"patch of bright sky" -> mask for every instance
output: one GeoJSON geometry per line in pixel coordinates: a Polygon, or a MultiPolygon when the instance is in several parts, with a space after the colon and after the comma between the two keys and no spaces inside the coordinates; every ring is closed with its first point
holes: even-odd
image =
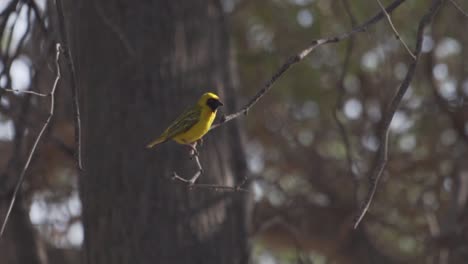
{"type": "Polygon", "coordinates": [[[351,98],[345,102],[343,111],[347,118],[355,120],[356,119],[360,118],[361,115],[363,110],[363,107],[360,101],[354,98],[351,98]]]}
{"type": "Polygon", "coordinates": [[[432,37],[425,35],[424,34],[422,45],[421,52],[426,53],[432,51],[434,45],[434,41],[433,41],[432,37]]]}
{"type": "Polygon", "coordinates": [[[410,100],[414,93],[414,90],[412,86],[410,85],[409,85],[407,90],[404,95],[402,99],[404,101],[410,100]]]}
{"type": "Polygon", "coordinates": [[[29,213],[30,219],[33,224],[42,224],[47,222],[51,222],[55,221],[60,222],[66,222],[70,216],[76,216],[81,214],[81,203],[78,196],[78,192],[74,192],[70,197],[63,202],[58,204],[49,205],[46,200],[47,198],[45,194],[40,193],[35,195],[33,199],[29,213]]]}
{"type": "Polygon", "coordinates": [[[12,64],[10,69],[11,81],[12,89],[24,91],[29,87],[31,79],[31,75],[30,70],[31,66],[31,62],[27,57],[23,56],[21,56],[14,60],[12,64]]]}
{"type": "Polygon", "coordinates": [[[371,51],[366,52],[362,57],[361,59],[361,63],[362,67],[366,70],[372,71],[376,70],[377,67],[379,63],[379,59],[377,53],[371,50],[371,51]]]}
{"type": "Polygon", "coordinates": [[[15,133],[14,126],[12,120],[6,120],[1,122],[0,123],[0,140],[5,141],[11,141],[13,138],[15,133]]]}
{"type": "Polygon", "coordinates": [[[43,12],[45,11],[47,0],[34,0],[40,11],[43,12]]]}
{"type": "Polygon", "coordinates": [[[416,138],[415,136],[411,134],[407,134],[407,135],[402,136],[399,141],[399,146],[402,151],[406,152],[410,152],[415,148],[416,144],[416,138]]]}
{"type": "Polygon", "coordinates": [[[390,130],[391,130],[396,133],[401,133],[406,131],[410,128],[411,128],[414,122],[414,121],[409,118],[408,117],[404,112],[400,111],[396,111],[390,124],[390,130]]]}
{"type": "Polygon", "coordinates": [[[276,264],[278,263],[273,255],[267,251],[263,251],[258,257],[258,263],[261,264],[276,264]]]}
{"type": "Polygon", "coordinates": [[[438,44],[435,50],[435,52],[436,58],[441,59],[454,55],[456,55],[460,53],[462,48],[461,44],[456,40],[452,38],[446,38],[442,39],[438,44]]]}
{"type": "Polygon", "coordinates": [[[9,52],[12,53],[16,50],[20,40],[26,32],[27,28],[28,20],[28,7],[24,4],[19,12],[20,13],[14,13],[9,16],[9,18],[7,22],[6,28],[10,29],[13,25],[13,31],[10,49],[9,52]]]}
{"type": "Polygon", "coordinates": [[[314,16],[313,15],[309,10],[304,8],[299,11],[297,15],[297,21],[299,25],[305,28],[309,27],[313,24],[314,20],[314,16]]]}
{"type": "Polygon", "coordinates": [[[303,6],[313,3],[316,0],[290,0],[288,1],[296,5],[303,6]]]}
{"type": "Polygon", "coordinates": [[[246,145],[247,160],[247,164],[250,171],[255,174],[262,172],[265,166],[264,157],[264,151],[263,146],[259,143],[253,141],[246,145]]]}
{"type": "Polygon", "coordinates": [[[446,177],[443,182],[443,186],[445,190],[445,191],[449,192],[451,191],[453,186],[453,182],[451,178],[447,177],[446,177]]]}
{"type": "Polygon", "coordinates": [[[396,64],[394,70],[394,74],[397,79],[401,81],[402,80],[404,79],[408,69],[405,63],[400,62],[396,64]]]}
{"type": "Polygon", "coordinates": [[[361,139],[361,144],[367,149],[371,151],[375,151],[377,150],[379,145],[379,141],[376,136],[372,135],[364,135],[361,139]]]}
{"type": "Polygon", "coordinates": [[[260,201],[264,196],[264,188],[256,181],[254,181],[252,185],[253,192],[254,196],[254,201],[260,201]]]}
{"type": "Polygon", "coordinates": [[[436,64],[433,68],[433,74],[435,79],[439,81],[441,81],[445,80],[448,76],[448,68],[447,64],[439,63],[440,64],[436,64]]]}
{"type": "Polygon", "coordinates": [[[400,48],[401,43],[393,37],[389,37],[374,48],[366,52],[361,58],[361,68],[368,71],[372,72],[377,70],[380,63],[384,63],[388,53],[394,52],[400,48]]]}
{"type": "Polygon", "coordinates": [[[403,98],[404,102],[405,100],[405,104],[408,108],[412,109],[416,109],[420,107],[423,101],[422,97],[418,96],[414,96],[414,90],[412,85],[410,85],[407,90],[403,98]]]}
{"type": "Polygon", "coordinates": [[[84,231],[83,226],[81,222],[74,222],[69,228],[67,234],[67,238],[69,242],[72,246],[78,247],[81,246],[82,243],[84,238],[84,231]]]}
{"type": "Polygon", "coordinates": [[[0,105],[1,105],[6,108],[9,108],[10,107],[10,103],[8,99],[9,98],[2,97],[0,100],[0,105]]]}
{"type": "Polygon", "coordinates": [[[79,216],[81,213],[81,202],[79,198],[78,192],[73,192],[71,196],[61,203],[55,204],[48,204],[47,199],[47,193],[41,193],[35,194],[29,211],[29,216],[32,224],[36,225],[51,224],[54,229],[63,231],[67,231],[67,239],[70,244],[74,246],[80,246],[83,240],[83,226],[78,222],[71,225],[68,230],[66,230],[68,221],[73,217],[79,216]]]}
{"type": "Polygon", "coordinates": [[[439,89],[441,96],[448,100],[455,100],[457,97],[457,83],[455,79],[451,78],[449,79],[444,81],[440,84],[439,89]]]}

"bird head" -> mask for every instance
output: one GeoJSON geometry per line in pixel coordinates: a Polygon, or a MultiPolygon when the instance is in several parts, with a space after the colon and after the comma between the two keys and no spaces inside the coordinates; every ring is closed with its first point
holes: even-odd
{"type": "Polygon", "coordinates": [[[222,103],[217,95],[213,93],[206,93],[202,95],[203,96],[199,99],[198,104],[201,106],[208,106],[212,111],[216,111],[219,106],[223,106],[223,103],[222,103]]]}

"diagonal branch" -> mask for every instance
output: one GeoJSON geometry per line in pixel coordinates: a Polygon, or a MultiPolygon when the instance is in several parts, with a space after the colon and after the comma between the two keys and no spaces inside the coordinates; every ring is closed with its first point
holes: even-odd
{"type": "Polygon", "coordinates": [[[383,10],[378,13],[373,17],[369,19],[365,22],[349,31],[333,37],[323,38],[314,41],[307,47],[297,54],[289,58],[273,75],[255,95],[251,98],[249,102],[237,112],[223,117],[220,122],[212,126],[211,130],[221,126],[221,125],[248,113],[248,112],[272,87],[275,82],[290,68],[304,59],[316,48],[325,44],[336,43],[349,38],[358,33],[365,32],[369,26],[373,25],[385,17],[385,13],[391,13],[406,0],[395,0],[383,10]]]}
{"type": "Polygon", "coordinates": [[[0,90],[11,92],[23,94],[30,94],[35,95],[41,97],[45,97],[49,96],[49,94],[45,94],[33,91],[26,90],[10,89],[5,88],[0,90]]]}
{"type": "Polygon", "coordinates": [[[56,43],[56,56],[55,61],[57,73],[52,89],[50,93],[50,103],[49,114],[40,131],[31,149],[25,164],[21,172],[17,183],[15,187],[11,201],[4,220],[0,232],[0,238],[3,234],[8,220],[15,202],[17,196],[25,177],[25,174],[29,166],[33,156],[41,139],[51,120],[54,114],[55,102],[55,92],[59,82],[61,78],[61,71],[59,62],[61,53],[62,51],[60,43],[56,43]]]}
{"type": "Polygon", "coordinates": [[[424,32],[425,27],[430,24],[434,16],[442,4],[444,0],[433,0],[433,2],[427,13],[422,18],[419,23],[418,30],[416,37],[416,47],[414,53],[416,57],[412,62],[404,79],[390,103],[382,120],[382,125],[379,134],[379,141],[380,143],[376,158],[372,168],[369,173],[369,177],[370,185],[369,190],[365,198],[362,206],[354,222],[354,228],[357,228],[368,210],[375,194],[378,184],[387,162],[388,158],[388,145],[389,127],[395,113],[399,106],[401,101],[411,82],[415,73],[415,70],[418,63],[421,51],[424,32]]]}
{"type": "Polygon", "coordinates": [[[81,118],[79,100],[79,94],[78,85],[77,85],[75,68],[68,43],[66,27],[63,11],[62,0],[56,0],[56,5],[58,17],[58,23],[60,35],[60,38],[63,44],[64,56],[66,58],[68,69],[70,73],[71,79],[71,86],[73,106],[74,116],[75,136],[76,158],[78,170],[81,171],[83,170],[82,161],[81,130],[81,118]]]}
{"type": "Polygon", "coordinates": [[[409,54],[415,61],[416,57],[412,52],[406,43],[400,35],[394,25],[390,16],[386,11],[383,5],[380,0],[376,0],[378,3],[383,12],[384,12],[387,19],[394,33],[396,38],[400,41],[405,48],[409,54]]]}
{"type": "Polygon", "coordinates": [[[461,6],[454,0],[450,0],[450,1],[456,9],[458,9],[461,13],[462,14],[466,17],[468,17],[468,12],[463,10],[461,6]]]}

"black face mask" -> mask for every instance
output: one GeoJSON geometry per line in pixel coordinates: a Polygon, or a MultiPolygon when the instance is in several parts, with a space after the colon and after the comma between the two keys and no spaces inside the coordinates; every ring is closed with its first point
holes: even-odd
{"type": "Polygon", "coordinates": [[[209,99],[208,99],[206,103],[207,105],[208,106],[209,106],[212,111],[215,111],[219,106],[223,106],[223,102],[222,104],[218,99],[211,98],[209,99]]]}

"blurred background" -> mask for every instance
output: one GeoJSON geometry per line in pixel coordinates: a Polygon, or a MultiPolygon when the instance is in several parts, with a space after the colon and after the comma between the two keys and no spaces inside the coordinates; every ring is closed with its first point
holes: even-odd
{"type": "MultiPolygon", "coordinates": [[[[251,263],[466,263],[468,256],[468,66],[467,3],[459,0],[445,2],[424,34],[421,58],[410,86],[390,125],[389,160],[370,209],[357,231],[352,229],[353,219],[368,189],[368,173],[379,146],[378,132],[385,109],[405,76],[412,59],[385,19],[347,40],[317,48],[310,56],[283,75],[269,92],[240,121],[245,129],[244,147],[248,171],[250,196],[247,239],[249,243],[251,263]]],[[[83,248],[84,228],[81,221],[82,207],[74,158],[74,129],[71,91],[65,79],[57,91],[54,119],[41,142],[27,174],[4,236],[0,240],[0,252],[6,256],[0,263],[78,263],[83,248]],[[21,262],[19,255],[38,255],[36,262],[21,262]]],[[[55,43],[59,38],[55,2],[44,0],[1,0],[0,5],[0,183],[1,215],[3,220],[12,191],[34,140],[48,114],[49,99],[6,89],[48,93],[55,77],[55,43]]],[[[286,60],[316,39],[340,34],[365,21],[381,10],[377,1],[275,0],[268,1],[222,0],[221,5],[230,38],[229,54],[238,105],[243,106],[286,60]]],[[[390,15],[402,39],[414,50],[418,22],[429,8],[430,1],[406,1],[390,15]]]]}

